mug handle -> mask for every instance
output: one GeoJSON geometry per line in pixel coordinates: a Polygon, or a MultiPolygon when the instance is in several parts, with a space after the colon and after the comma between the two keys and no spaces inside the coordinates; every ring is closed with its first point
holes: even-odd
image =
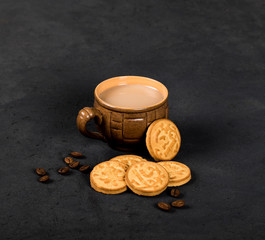
{"type": "Polygon", "coordinates": [[[77,127],[80,132],[84,135],[88,137],[99,139],[106,141],[104,136],[99,132],[92,132],[87,130],[86,128],[86,124],[91,120],[95,118],[97,119],[98,126],[102,124],[102,116],[101,112],[97,109],[93,107],[84,107],[84,108],[80,110],[76,120],[77,127]]]}

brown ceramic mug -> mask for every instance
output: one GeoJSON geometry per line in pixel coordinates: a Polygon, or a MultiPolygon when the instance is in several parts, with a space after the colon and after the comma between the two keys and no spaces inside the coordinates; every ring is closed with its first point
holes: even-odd
{"type": "Polygon", "coordinates": [[[124,150],[132,150],[138,147],[142,144],[144,144],[145,134],[148,127],[155,120],[163,118],[168,118],[168,90],[163,84],[155,80],[146,77],[134,76],[121,76],[108,79],[102,82],[95,88],[94,95],[94,107],[86,107],[79,111],[77,118],[77,126],[80,132],[84,135],[93,138],[101,139],[107,142],[111,146],[117,149],[124,150]],[[102,99],[101,95],[104,91],[117,86],[125,86],[126,85],[146,86],[161,92],[161,100],[151,105],[143,107],[133,107],[119,106],[120,104],[113,105],[102,99]],[[92,132],[87,130],[86,123],[92,119],[94,119],[98,130],[98,132],[92,132]]]}

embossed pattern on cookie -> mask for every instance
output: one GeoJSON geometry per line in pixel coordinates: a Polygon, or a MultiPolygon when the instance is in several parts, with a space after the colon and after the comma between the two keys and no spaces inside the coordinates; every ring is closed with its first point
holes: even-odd
{"type": "Polygon", "coordinates": [[[139,156],[135,155],[119,155],[121,156],[117,156],[109,160],[110,161],[116,161],[121,162],[125,164],[129,167],[133,164],[138,162],[145,161],[146,161],[146,160],[139,156]]]}
{"type": "Polygon", "coordinates": [[[178,152],[181,144],[181,139],[179,131],[175,124],[171,121],[167,119],[159,119],[152,123],[150,127],[148,129],[146,136],[146,145],[148,149],[150,154],[156,161],[165,160],[170,160],[174,158],[178,152]]]}
{"type": "Polygon", "coordinates": [[[190,169],[186,165],[179,162],[171,161],[161,161],[163,162],[159,162],[158,164],[164,167],[167,171],[169,175],[169,181],[168,186],[180,186],[190,181],[191,177],[191,173],[190,169]]]}
{"type": "Polygon", "coordinates": [[[101,192],[107,194],[117,194],[126,191],[127,187],[125,181],[125,172],[127,168],[128,167],[124,164],[116,161],[107,161],[99,164],[95,166],[90,175],[90,179],[91,187],[95,189],[96,191],[101,192]]]}
{"type": "Polygon", "coordinates": [[[127,171],[126,173],[125,180],[128,187],[134,192],[139,195],[148,196],[154,196],[159,194],[164,191],[167,187],[169,179],[169,177],[167,171],[161,166],[156,163],[145,161],[147,162],[141,162],[133,164],[127,171]]]}

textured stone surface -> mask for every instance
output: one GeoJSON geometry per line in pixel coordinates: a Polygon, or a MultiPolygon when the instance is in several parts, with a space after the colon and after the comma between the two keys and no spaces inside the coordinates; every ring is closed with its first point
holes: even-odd
{"type": "MultiPolygon", "coordinates": [[[[256,239],[265,239],[265,176],[264,172],[265,162],[265,80],[265,31],[264,0],[220,1],[140,1],[74,0],[43,1],[37,0],[19,1],[0,0],[0,7],[0,145],[1,149],[0,186],[0,239],[70,239],[183,239],[187,240],[206,239],[256,239]],[[182,137],[181,151],[174,160],[187,164],[191,168],[193,180],[181,188],[185,202],[191,208],[177,209],[170,213],[161,211],[155,206],[159,201],[170,202],[175,200],[165,193],[153,198],[141,197],[129,192],[114,196],[97,193],[89,187],[89,177],[75,170],[69,176],[62,176],[56,171],[64,165],[62,158],[72,151],[80,151],[88,157],[79,161],[93,166],[122,153],[112,149],[103,142],[85,138],[76,129],[75,118],[81,107],[93,105],[93,91],[97,84],[103,80],[117,75],[141,75],[159,80],[169,88],[169,118],[179,127],[182,137]],[[41,184],[32,169],[43,166],[48,172],[52,181],[48,184],[41,184]]],[[[151,160],[145,151],[137,153],[151,160]]]]}

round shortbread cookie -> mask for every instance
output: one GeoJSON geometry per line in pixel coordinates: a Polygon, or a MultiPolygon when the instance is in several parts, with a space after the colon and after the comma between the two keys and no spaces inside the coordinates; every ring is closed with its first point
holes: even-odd
{"type": "Polygon", "coordinates": [[[167,171],[163,167],[156,163],[147,161],[142,161],[144,162],[139,162],[134,164],[129,167],[126,173],[125,178],[126,183],[129,188],[135,193],[139,195],[148,196],[154,196],[159,194],[163,192],[167,187],[169,181],[169,177],[167,171]]]}
{"type": "Polygon", "coordinates": [[[180,186],[190,181],[191,177],[191,173],[190,169],[186,165],[179,162],[171,161],[161,161],[163,162],[159,162],[158,164],[164,167],[168,173],[169,175],[169,181],[168,186],[180,186]]]}
{"type": "Polygon", "coordinates": [[[126,164],[129,168],[132,164],[143,161],[148,161],[139,156],[135,155],[120,155],[118,156],[117,156],[109,160],[110,161],[116,161],[126,164]]]}
{"type": "Polygon", "coordinates": [[[161,119],[154,121],[149,127],[146,134],[146,145],[148,150],[150,154],[156,161],[165,160],[171,160],[175,157],[179,150],[181,143],[181,137],[178,129],[176,125],[171,121],[167,119],[161,119]]]}
{"type": "Polygon", "coordinates": [[[100,192],[107,194],[116,194],[121,193],[127,190],[127,187],[125,181],[125,173],[127,168],[126,164],[121,163],[117,161],[107,161],[99,164],[94,167],[90,175],[90,179],[91,187],[97,191],[100,192]]]}

